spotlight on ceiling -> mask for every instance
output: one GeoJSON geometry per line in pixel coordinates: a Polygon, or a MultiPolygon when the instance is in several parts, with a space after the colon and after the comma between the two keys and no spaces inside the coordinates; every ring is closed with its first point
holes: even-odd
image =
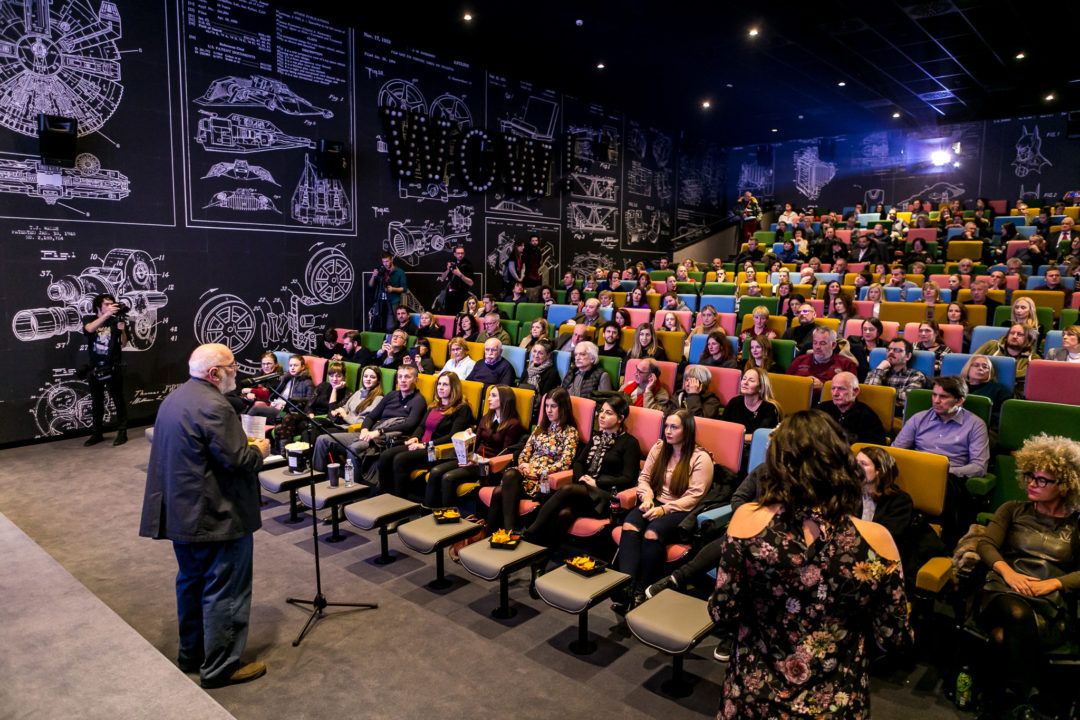
{"type": "Polygon", "coordinates": [[[465,12],[463,15],[463,20],[466,22],[471,22],[473,19],[473,15],[469,12],[465,12]]]}
{"type": "Polygon", "coordinates": [[[938,150],[931,153],[930,159],[932,164],[935,166],[943,166],[947,164],[952,160],[952,156],[950,152],[946,150],[938,150]]]}
{"type": "Polygon", "coordinates": [[[757,27],[753,27],[749,29],[748,33],[749,37],[755,37],[759,35],[759,31],[757,27]]]}
{"type": "Polygon", "coordinates": [[[804,119],[804,115],[801,114],[796,117],[800,120],[804,119]]]}
{"type": "Polygon", "coordinates": [[[1016,60],[1022,60],[1026,57],[1025,53],[1021,51],[1016,54],[1015,57],[1016,60]]]}
{"type": "Polygon", "coordinates": [[[584,24],[584,20],[579,18],[575,20],[575,25],[578,27],[582,27],[584,24]]]}
{"type": "Polygon", "coordinates": [[[959,168],[961,167],[961,163],[958,161],[957,161],[953,163],[953,167],[955,168],[959,168]]]}
{"type": "Polygon", "coordinates": [[[892,118],[897,119],[901,117],[901,115],[899,112],[895,112],[892,114],[892,118]]]}
{"type": "Polygon", "coordinates": [[[597,70],[601,70],[605,69],[605,64],[602,62],[598,62],[596,66],[597,70]]]}
{"type": "Polygon", "coordinates": [[[846,82],[844,81],[840,81],[836,84],[840,87],[844,87],[846,86],[846,82]]]}
{"type": "Polygon", "coordinates": [[[708,100],[703,100],[701,103],[701,108],[706,110],[711,108],[711,102],[708,100]]]}
{"type": "Polygon", "coordinates": [[[1055,100],[1055,94],[1053,93],[1049,93],[1045,96],[1044,100],[1048,102],[1055,100]]]}
{"type": "Polygon", "coordinates": [[[771,131],[772,133],[776,133],[778,132],[778,128],[772,128],[771,131]]]}
{"type": "Polygon", "coordinates": [[[726,88],[732,88],[735,86],[731,83],[726,83],[726,88]]]}

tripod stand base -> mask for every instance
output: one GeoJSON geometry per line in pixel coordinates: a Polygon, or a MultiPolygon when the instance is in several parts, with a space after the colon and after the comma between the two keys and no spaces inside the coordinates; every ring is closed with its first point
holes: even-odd
{"type": "Polygon", "coordinates": [[[328,607],[347,607],[365,609],[377,609],[378,605],[374,603],[330,603],[321,593],[317,593],[313,600],[294,598],[287,598],[285,602],[300,607],[311,606],[309,617],[297,637],[292,643],[294,647],[298,646],[308,632],[314,625],[315,621],[325,616],[324,610],[328,607]]]}

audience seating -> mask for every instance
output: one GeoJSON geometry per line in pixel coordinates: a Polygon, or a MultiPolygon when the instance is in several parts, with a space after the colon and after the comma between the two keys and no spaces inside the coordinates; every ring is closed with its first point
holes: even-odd
{"type": "Polygon", "coordinates": [[[493,549],[488,542],[475,543],[462,549],[459,554],[460,563],[467,571],[476,576],[489,581],[499,580],[499,605],[491,611],[491,615],[499,619],[508,619],[517,615],[517,609],[509,605],[509,576],[518,570],[533,564],[539,557],[547,553],[547,549],[541,546],[523,541],[513,549],[493,549]]]}
{"type": "MultiPolygon", "coordinates": [[[[1010,357],[988,356],[994,368],[997,380],[1011,392],[1015,385],[1015,373],[1016,363],[1015,359],[1010,357]]],[[[959,376],[971,354],[951,353],[943,356],[940,376],[959,376]]]]}
{"type": "Polygon", "coordinates": [[[654,329],[659,330],[663,329],[663,322],[665,317],[668,312],[672,312],[677,318],[684,333],[689,333],[692,326],[692,317],[694,313],[690,311],[658,311],[652,321],[654,329]]]}
{"type": "Polygon", "coordinates": [[[1029,361],[1026,378],[1025,395],[1027,400],[1060,403],[1070,405],[1080,405],[1080,364],[1038,359],[1029,361]]]}
{"type": "Polygon", "coordinates": [[[973,352],[990,340],[995,340],[1004,336],[1008,333],[1008,328],[995,326],[979,325],[972,329],[970,348],[973,352]]]}
{"type": "MultiPolygon", "coordinates": [[[[924,374],[928,379],[932,379],[936,374],[934,371],[934,353],[929,351],[915,350],[911,361],[910,366],[924,374]]],[[[886,359],[887,348],[880,347],[872,350],[869,356],[869,364],[870,368],[874,368],[884,360],[886,359]]]]}
{"type": "MultiPolygon", "coordinates": [[[[675,381],[678,367],[678,363],[667,361],[657,361],[660,368],[660,380],[662,385],[671,393],[675,393],[675,381]]],[[[624,383],[633,382],[635,370],[639,360],[635,359],[628,359],[626,363],[624,383]]]]}
{"type": "MultiPolygon", "coordinates": [[[[963,352],[963,344],[964,326],[955,324],[941,324],[940,327],[942,329],[944,338],[944,344],[948,346],[952,352],[957,353],[963,352]]],[[[918,342],[918,328],[921,322],[913,322],[905,324],[903,336],[914,344],[918,342]]]]}
{"type": "Polygon", "coordinates": [[[811,405],[811,397],[813,390],[813,379],[809,377],[794,376],[775,373],[768,373],[776,400],[782,410],[783,416],[787,417],[799,411],[809,409],[811,405]]]}
{"type": "MultiPolygon", "coordinates": [[[[890,386],[879,386],[860,383],[858,399],[871,408],[881,421],[883,427],[888,435],[895,417],[896,389],[890,386]]],[[[823,386],[821,394],[821,403],[832,400],[831,390],[833,381],[826,381],[823,386]]]]}
{"type": "Polygon", "coordinates": [[[715,624],[709,615],[706,601],[683,594],[671,589],[665,589],[654,597],[630,611],[626,617],[627,626],[636,638],[643,643],[673,657],[672,677],[660,686],[667,694],[677,697],[687,696],[692,689],[685,681],[683,657],[711,632],[715,624]]]}
{"type": "Polygon", "coordinates": [[[722,406],[726,406],[731,399],[739,394],[739,386],[741,378],[741,371],[733,368],[723,368],[711,366],[705,366],[711,376],[709,391],[716,395],[722,406]]]}
{"type": "Polygon", "coordinates": [[[752,434],[749,456],[746,470],[748,474],[764,462],[768,446],[769,438],[774,429],[772,428],[760,428],[752,434]]]}

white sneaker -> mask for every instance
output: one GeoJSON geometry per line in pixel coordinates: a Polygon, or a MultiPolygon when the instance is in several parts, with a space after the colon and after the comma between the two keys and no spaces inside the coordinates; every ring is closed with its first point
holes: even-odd
{"type": "Polygon", "coordinates": [[[730,649],[724,644],[718,644],[714,650],[713,656],[715,660],[722,663],[726,663],[730,661],[731,655],[730,649]]]}

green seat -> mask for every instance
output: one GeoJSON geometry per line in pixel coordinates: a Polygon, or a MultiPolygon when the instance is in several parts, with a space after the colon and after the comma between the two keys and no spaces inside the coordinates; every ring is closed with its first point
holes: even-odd
{"type": "Polygon", "coordinates": [[[507,332],[510,335],[511,343],[516,345],[519,339],[519,331],[520,325],[519,321],[513,320],[500,320],[500,324],[507,332]]]}
{"type": "Polygon", "coordinates": [[[520,303],[517,305],[516,318],[514,318],[523,324],[527,323],[531,324],[533,320],[544,317],[545,307],[543,303],[520,303]]]}
{"type": "Polygon", "coordinates": [[[944,264],[940,263],[928,263],[926,266],[926,272],[927,276],[934,274],[944,274],[945,270],[944,264]]]}
{"type": "Polygon", "coordinates": [[[726,283],[710,282],[704,284],[702,292],[703,295],[734,295],[736,291],[737,285],[734,283],[726,283]]]}
{"type": "MultiPolygon", "coordinates": [[[[932,389],[915,389],[908,391],[905,405],[903,418],[906,423],[914,414],[931,408],[932,389]]],[[[964,402],[964,408],[981,418],[989,430],[992,404],[989,398],[976,395],[969,395],[964,402]]]]}
{"type": "Polygon", "coordinates": [[[361,333],[361,345],[365,348],[373,352],[377,352],[382,346],[385,340],[386,335],[384,333],[365,331],[361,333]]]}
{"type": "Polygon", "coordinates": [[[1067,308],[1062,310],[1059,321],[1059,329],[1065,330],[1064,329],[1078,323],[1078,315],[1080,315],[1080,310],[1073,308],[1067,308]]]}
{"type": "Polygon", "coordinates": [[[776,234],[772,231],[764,230],[766,231],[757,231],[753,233],[753,237],[759,242],[759,248],[771,251],[771,246],[776,240],[776,234]],[[768,247],[762,247],[763,244],[768,247]]]}
{"type": "Polygon", "coordinates": [[[517,304],[512,302],[496,302],[496,306],[501,312],[505,313],[508,319],[515,319],[515,315],[517,308],[517,304]]]}
{"type": "MultiPolygon", "coordinates": [[[[1053,315],[1053,309],[1046,307],[1036,307],[1037,316],[1040,332],[1044,334],[1052,329],[1054,320],[1053,315]]],[[[1010,321],[1011,313],[1011,306],[1007,305],[1002,305],[996,309],[993,322],[995,326],[1003,326],[1010,321]]]]}
{"type": "Polygon", "coordinates": [[[354,392],[358,389],[359,383],[359,374],[361,369],[361,365],[357,363],[345,362],[346,383],[351,393],[354,392]]]}
{"type": "Polygon", "coordinates": [[[610,376],[613,388],[618,389],[621,385],[620,379],[621,377],[621,366],[622,362],[619,357],[614,357],[601,355],[598,359],[599,366],[610,376]]]}
{"type": "Polygon", "coordinates": [[[688,276],[699,285],[703,283],[705,275],[705,272],[696,271],[688,272],[688,276]]]}
{"type": "MultiPolygon", "coordinates": [[[[1011,399],[1005,401],[1002,406],[995,463],[995,474],[1000,480],[993,489],[993,494],[987,495],[989,502],[988,509],[992,512],[1007,500],[1026,500],[1026,492],[1020,488],[1016,480],[1016,464],[1012,453],[1021,448],[1025,440],[1040,433],[1065,436],[1080,441],[1080,406],[1011,399]]],[[[988,516],[981,516],[980,520],[988,520],[988,516]]]]}
{"type": "Polygon", "coordinates": [[[666,278],[675,274],[673,270],[654,270],[649,272],[649,276],[652,281],[662,281],[666,280],[666,278]]]}
{"type": "MultiPolygon", "coordinates": [[[[938,241],[928,241],[924,244],[931,257],[938,257],[938,241]]],[[[905,251],[909,253],[912,249],[912,242],[905,242],[905,251]]],[[[928,263],[927,267],[929,272],[930,265],[928,263]]],[[[942,272],[944,266],[942,264],[942,272]]]]}
{"type": "Polygon", "coordinates": [[[778,298],[774,297],[767,297],[753,298],[745,296],[739,300],[736,321],[736,329],[741,328],[742,318],[751,313],[753,309],[759,306],[765,306],[771,314],[777,314],[778,298]]]}
{"type": "MultiPolygon", "coordinates": [[[[775,361],[782,372],[786,372],[794,359],[796,351],[796,342],[792,340],[787,340],[778,338],[771,341],[771,345],[775,361]]],[[[742,360],[745,361],[749,358],[749,349],[750,343],[746,341],[743,345],[741,354],[742,360]]]]}
{"type": "Polygon", "coordinates": [[[381,383],[384,395],[388,394],[394,390],[396,379],[396,369],[380,367],[381,383]]]}
{"type": "Polygon", "coordinates": [[[726,272],[731,273],[735,272],[736,268],[734,262],[728,262],[721,265],[726,272]]]}
{"type": "Polygon", "coordinates": [[[700,286],[698,283],[688,282],[676,282],[676,292],[680,294],[697,294],[700,290],[700,286]]]}

